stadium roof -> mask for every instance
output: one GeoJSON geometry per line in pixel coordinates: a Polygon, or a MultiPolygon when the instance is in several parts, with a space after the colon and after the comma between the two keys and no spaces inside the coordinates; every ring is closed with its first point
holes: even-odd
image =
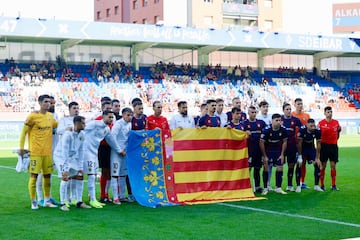
{"type": "Polygon", "coordinates": [[[66,46],[72,46],[77,44],[84,45],[111,46],[118,46],[131,47],[137,45],[144,49],[149,47],[160,48],[167,48],[186,49],[212,51],[229,51],[250,52],[267,51],[267,53],[277,53],[311,55],[319,54],[327,57],[336,56],[351,57],[360,57],[360,39],[355,39],[333,35],[329,36],[301,34],[291,34],[279,32],[266,32],[256,31],[205,29],[158,25],[128,24],[123,23],[93,22],[20,18],[0,17],[0,43],[9,42],[60,44],[66,46]]]}

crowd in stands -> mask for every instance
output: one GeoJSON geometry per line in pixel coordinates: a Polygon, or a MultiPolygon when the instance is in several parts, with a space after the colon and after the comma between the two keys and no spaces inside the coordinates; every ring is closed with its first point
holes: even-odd
{"type": "MultiPolygon", "coordinates": [[[[308,80],[305,74],[307,69],[303,68],[294,69],[286,67],[278,67],[279,78],[270,78],[264,75],[257,79],[253,70],[250,66],[242,68],[238,65],[224,68],[219,64],[206,66],[202,65],[197,69],[192,67],[189,63],[177,65],[171,62],[165,63],[161,61],[149,67],[143,68],[135,72],[128,63],[117,61],[103,61],[97,62],[95,58],[88,66],[83,66],[83,70],[73,70],[77,65],[68,65],[60,60],[56,63],[46,62],[26,64],[19,65],[12,58],[0,68],[0,79],[8,82],[11,89],[5,89],[0,85],[0,94],[3,98],[0,102],[6,109],[14,111],[29,111],[36,106],[35,101],[41,90],[37,88],[30,90],[26,87],[47,87],[55,82],[71,83],[68,85],[55,87],[57,102],[62,102],[65,107],[68,100],[76,96],[78,102],[84,102],[85,111],[92,111],[94,106],[98,106],[99,98],[96,92],[105,88],[111,95],[122,100],[125,91],[131,91],[127,89],[119,89],[113,85],[106,86],[110,83],[130,83],[132,95],[140,96],[144,102],[150,105],[153,99],[161,99],[165,104],[165,111],[173,111],[173,106],[179,98],[186,98],[190,106],[197,107],[205,100],[211,96],[216,96],[225,99],[225,107],[230,104],[231,100],[234,96],[241,96],[245,108],[264,99],[266,94],[272,96],[279,107],[283,101],[291,102],[292,97],[290,92],[277,89],[281,87],[312,86],[313,90],[318,97],[315,101],[315,105],[309,106],[309,110],[321,109],[322,104],[332,103],[337,104],[341,96],[331,88],[321,88],[317,82],[313,83],[312,76],[308,80]],[[87,76],[95,80],[91,87],[84,88],[87,76]],[[283,74],[292,74],[292,77],[282,77],[283,74]],[[279,87],[270,86],[272,82],[279,87]],[[296,72],[301,75],[296,77],[296,72]]],[[[356,84],[345,99],[351,102],[359,97],[359,86],[356,84]]]]}
{"type": "Polygon", "coordinates": [[[299,67],[296,69],[292,67],[288,67],[280,66],[277,70],[277,72],[284,75],[285,76],[291,76],[295,74],[305,75],[307,72],[306,68],[302,67],[301,68],[299,67]]]}
{"type": "Polygon", "coordinates": [[[348,93],[347,97],[346,97],[349,102],[352,103],[355,101],[360,101],[360,84],[358,83],[354,83],[352,88],[350,89],[348,89],[348,93]]]}

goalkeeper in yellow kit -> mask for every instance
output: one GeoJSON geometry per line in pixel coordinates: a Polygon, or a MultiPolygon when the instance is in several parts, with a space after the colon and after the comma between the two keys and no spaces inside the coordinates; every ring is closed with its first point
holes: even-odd
{"type": "Polygon", "coordinates": [[[38,205],[36,199],[36,181],[39,173],[43,172],[44,182],[44,188],[45,202],[44,206],[51,207],[57,207],[50,202],[50,184],[51,186],[50,178],[53,170],[52,147],[53,128],[57,128],[57,123],[52,114],[48,110],[50,106],[50,95],[42,95],[38,97],[38,102],[40,106],[40,110],[29,114],[24,124],[20,138],[20,155],[24,155],[24,148],[26,135],[28,135],[28,144],[30,152],[30,162],[29,167],[30,177],[28,185],[31,202],[31,208],[34,210],[38,209],[38,205]]]}

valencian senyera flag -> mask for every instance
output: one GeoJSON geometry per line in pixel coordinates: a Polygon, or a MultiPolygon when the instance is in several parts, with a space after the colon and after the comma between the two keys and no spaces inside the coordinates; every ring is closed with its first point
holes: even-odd
{"type": "Polygon", "coordinates": [[[218,202],[248,200],[255,198],[251,185],[248,163],[247,134],[239,130],[223,128],[189,128],[163,132],[159,129],[147,131],[130,131],[127,152],[127,165],[133,193],[139,204],[148,207],[169,206],[183,204],[214,203],[218,202]]]}

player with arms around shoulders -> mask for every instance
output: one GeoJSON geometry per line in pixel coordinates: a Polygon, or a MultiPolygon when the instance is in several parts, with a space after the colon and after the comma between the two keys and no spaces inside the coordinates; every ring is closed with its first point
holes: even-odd
{"type": "MultiPolygon", "coordinates": [[[[113,149],[111,150],[111,154],[110,158],[111,162],[111,183],[113,195],[113,204],[120,205],[122,201],[125,202],[131,202],[134,200],[132,196],[125,197],[126,189],[126,178],[128,174],[126,160],[127,162],[125,150],[127,146],[129,133],[131,129],[131,120],[133,116],[133,111],[129,108],[123,108],[122,111],[122,118],[115,123],[111,131],[112,135],[119,145],[123,151],[120,155],[113,149]]],[[[131,193],[128,194],[131,195],[131,193]]]]}
{"type": "Polygon", "coordinates": [[[301,165],[304,161],[314,165],[314,179],[315,183],[314,188],[315,191],[323,192],[319,185],[320,172],[321,164],[319,157],[320,157],[321,141],[321,132],[319,128],[316,128],[315,121],[316,120],[309,118],[305,127],[304,125],[300,130],[298,134],[298,164],[301,165]],[[314,144],[314,140],[316,140],[316,148],[314,144]]]}
{"type": "Polygon", "coordinates": [[[66,202],[68,199],[67,195],[69,180],[72,179],[75,186],[76,195],[76,206],[79,208],[91,208],[91,207],[82,202],[83,188],[83,177],[84,173],[83,168],[84,167],[83,150],[84,135],[83,131],[85,127],[85,118],[81,116],[74,116],[73,119],[73,130],[64,132],[60,140],[55,149],[54,156],[54,160],[58,169],[59,177],[61,177],[60,190],[60,197],[61,205],[60,209],[63,211],[69,211],[70,205],[66,202]]]}
{"type": "Polygon", "coordinates": [[[113,111],[105,110],[102,114],[102,120],[93,120],[88,123],[85,128],[84,155],[84,173],[88,175],[88,190],[90,197],[90,205],[95,208],[102,208],[106,204],[101,203],[96,200],[96,190],[95,185],[96,179],[96,175],[99,164],[98,163],[98,150],[101,140],[105,139],[108,144],[119,154],[122,154],[123,151],[117,143],[113,136],[111,135],[109,125],[113,123],[114,116],[113,111]]]}
{"type": "Polygon", "coordinates": [[[283,166],[285,161],[285,157],[284,157],[287,144],[287,133],[286,128],[281,126],[281,115],[277,113],[272,115],[272,124],[264,129],[261,134],[259,146],[263,157],[263,166],[264,164],[263,177],[264,189],[262,193],[265,196],[268,192],[267,183],[268,185],[268,165],[271,164],[276,167],[276,187],[275,192],[281,194],[288,194],[281,189],[283,173],[283,166]]]}
{"type": "Polygon", "coordinates": [[[259,146],[260,138],[262,130],[266,127],[266,123],[262,120],[256,118],[257,112],[255,106],[249,106],[248,111],[248,118],[243,123],[243,127],[249,136],[247,142],[248,142],[249,162],[249,167],[254,169],[253,172],[254,182],[255,188],[255,192],[262,193],[263,189],[260,186],[260,170],[262,166],[262,156],[261,151],[259,146]]]}
{"type": "Polygon", "coordinates": [[[293,182],[294,168],[297,161],[297,138],[296,140],[298,130],[302,127],[300,120],[296,117],[292,116],[291,111],[291,105],[288,103],[283,103],[283,111],[284,115],[282,117],[282,125],[286,128],[288,136],[287,141],[287,147],[285,152],[285,156],[288,166],[288,171],[287,175],[288,181],[286,191],[291,191],[301,192],[300,178],[301,176],[301,165],[297,164],[296,167],[296,182],[297,186],[295,191],[293,187],[293,182]]]}
{"type": "Polygon", "coordinates": [[[321,189],[325,190],[324,182],[325,174],[325,170],[327,165],[327,161],[330,160],[332,186],[331,190],[339,191],[336,185],[336,165],[339,160],[338,155],[338,147],[337,143],[340,136],[341,127],[338,121],[332,118],[333,112],[331,107],[328,106],[324,108],[325,119],[322,120],[317,124],[321,131],[321,141],[320,160],[322,164],[322,168],[320,171],[320,179],[321,189]]]}
{"type": "MultiPolygon", "coordinates": [[[[59,142],[60,142],[62,137],[66,131],[73,131],[74,127],[74,117],[79,116],[79,104],[73,101],[68,104],[69,114],[68,116],[65,116],[59,120],[59,123],[57,129],[57,134],[59,138],[59,142]]],[[[75,183],[73,179],[69,179],[68,184],[68,191],[67,193],[71,202],[72,203],[76,204],[76,197],[75,195],[76,191],[76,187],[75,183]]]]}
{"type": "Polygon", "coordinates": [[[44,181],[44,189],[45,201],[44,206],[49,207],[58,207],[50,202],[50,195],[51,183],[50,178],[53,171],[52,146],[53,129],[57,127],[58,123],[53,116],[48,110],[50,106],[50,95],[40,95],[38,98],[38,102],[40,106],[40,110],[32,113],[28,115],[21,132],[20,141],[20,155],[23,156],[25,152],[24,148],[26,135],[28,135],[28,142],[30,153],[30,164],[29,168],[30,176],[28,186],[31,202],[31,208],[34,210],[38,209],[38,204],[36,200],[36,181],[40,173],[43,173],[44,181]]]}

